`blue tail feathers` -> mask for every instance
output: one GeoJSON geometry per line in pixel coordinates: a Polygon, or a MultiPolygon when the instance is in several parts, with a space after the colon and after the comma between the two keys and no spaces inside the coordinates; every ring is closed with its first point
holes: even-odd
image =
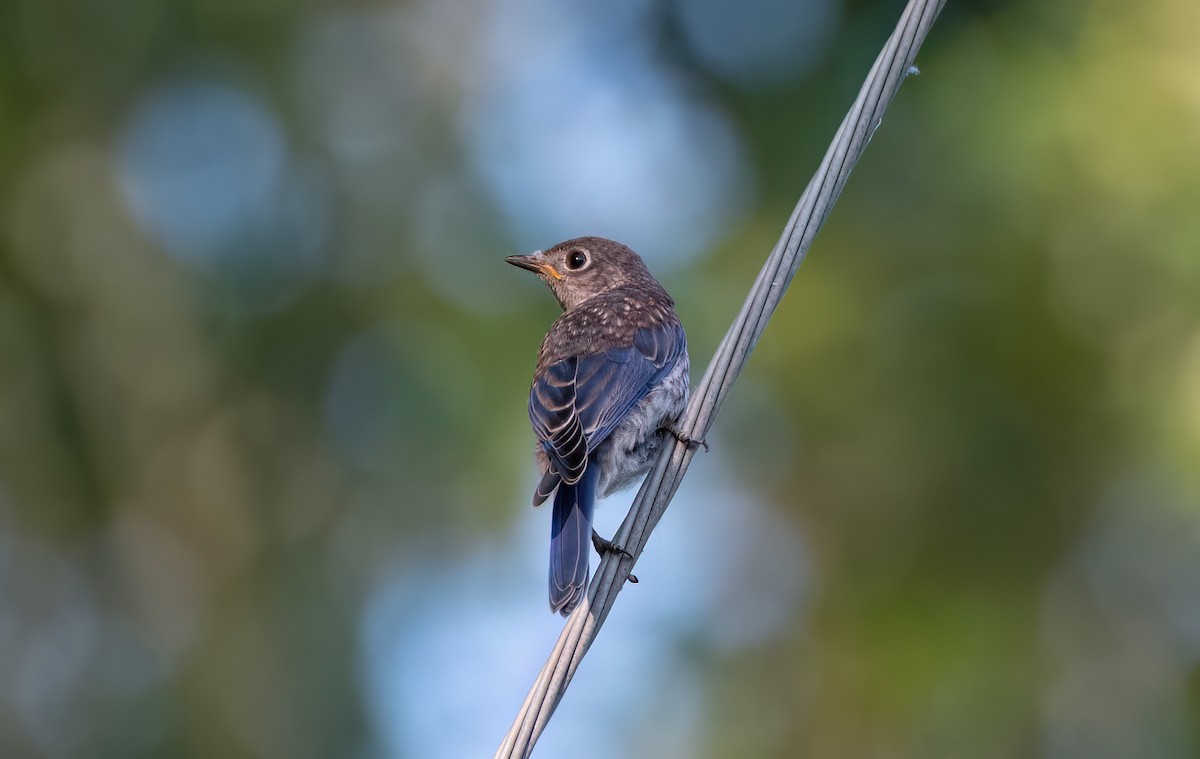
{"type": "Polygon", "coordinates": [[[549,579],[549,598],[551,610],[566,616],[576,607],[586,593],[589,575],[593,511],[597,476],[599,467],[593,460],[587,466],[579,481],[572,485],[560,483],[554,498],[550,550],[549,579]]]}

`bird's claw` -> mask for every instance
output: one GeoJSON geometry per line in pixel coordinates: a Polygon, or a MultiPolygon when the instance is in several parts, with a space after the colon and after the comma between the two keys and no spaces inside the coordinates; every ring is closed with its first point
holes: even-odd
{"type": "Polygon", "coordinates": [[[709,452],[709,445],[705,438],[694,438],[680,430],[677,426],[671,425],[665,425],[659,430],[671,434],[674,438],[688,447],[693,449],[702,447],[706,453],[709,452]]]}
{"type": "MultiPolygon", "coordinates": [[[[620,553],[632,561],[634,557],[631,553],[616,544],[612,541],[604,538],[594,530],[592,532],[592,540],[594,548],[601,557],[609,553],[620,553]]],[[[638,578],[631,573],[627,578],[629,582],[636,584],[639,582],[638,578]]]]}
{"type": "Polygon", "coordinates": [[[592,542],[595,549],[602,557],[608,553],[619,553],[632,560],[633,555],[612,541],[604,538],[593,529],[592,534],[592,542]]]}

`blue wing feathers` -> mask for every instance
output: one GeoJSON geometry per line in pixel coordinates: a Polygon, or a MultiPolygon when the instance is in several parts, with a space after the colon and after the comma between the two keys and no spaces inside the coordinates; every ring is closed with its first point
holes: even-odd
{"type": "Polygon", "coordinates": [[[630,346],[610,349],[590,355],[569,357],[546,367],[535,375],[530,395],[529,412],[533,427],[551,463],[551,468],[540,481],[534,496],[535,505],[544,501],[560,480],[568,484],[579,482],[587,467],[589,455],[612,433],[628,413],[661,381],[686,351],[686,339],[681,325],[677,321],[656,327],[638,329],[630,346]]]}
{"type": "Polygon", "coordinates": [[[544,503],[546,499],[550,496],[561,481],[556,469],[551,465],[543,475],[535,489],[532,505],[536,507],[544,503]]]}

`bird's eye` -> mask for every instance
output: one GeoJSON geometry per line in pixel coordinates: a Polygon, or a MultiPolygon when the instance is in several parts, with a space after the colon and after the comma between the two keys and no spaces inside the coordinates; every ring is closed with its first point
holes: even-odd
{"type": "Polygon", "coordinates": [[[568,253],[565,261],[566,267],[570,270],[578,270],[584,267],[588,262],[588,256],[583,250],[573,250],[568,253]]]}

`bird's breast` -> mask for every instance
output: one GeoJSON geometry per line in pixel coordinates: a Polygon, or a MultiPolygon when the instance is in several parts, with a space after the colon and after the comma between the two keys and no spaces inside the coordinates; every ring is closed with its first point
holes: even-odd
{"type": "Polygon", "coordinates": [[[689,362],[686,351],[670,372],[626,416],[597,450],[597,461],[601,467],[598,490],[603,498],[628,486],[648,471],[668,434],[659,431],[663,426],[676,422],[686,406],[689,392],[689,362]]]}

